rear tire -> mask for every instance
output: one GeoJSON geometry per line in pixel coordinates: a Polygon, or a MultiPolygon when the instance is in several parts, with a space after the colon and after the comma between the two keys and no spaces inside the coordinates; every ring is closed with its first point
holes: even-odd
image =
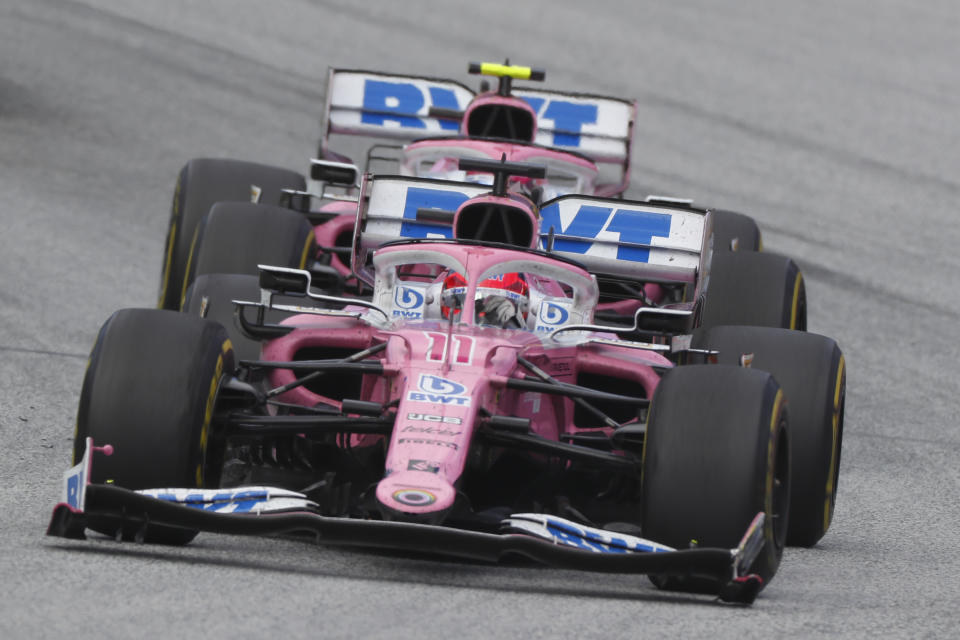
{"type": "Polygon", "coordinates": [[[257,276],[236,274],[205,274],[196,278],[187,291],[182,311],[186,314],[217,322],[224,327],[233,345],[237,361],[259,359],[261,352],[261,343],[244,335],[237,326],[234,320],[234,300],[259,301],[261,295],[257,276]]]}
{"type": "Polygon", "coordinates": [[[158,308],[177,310],[180,305],[184,276],[196,227],[216,202],[251,202],[251,185],[261,188],[260,202],[268,204],[280,204],[282,189],[306,190],[305,176],[289,170],[261,164],[227,159],[201,159],[190,160],[180,171],[174,193],[161,273],[158,308]]]}
{"type": "Polygon", "coordinates": [[[742,251],[747,252],[762,251],[762,237],[759,227],[753,218],[743,214],[727,210],[715,209],[712,213],[713,221],[714,243],[714,252],[742,251]]]}
{"type": "Polygon", "coordinates": [[[214,205],[197,229],[194,245],[191,252],[181,294],[185,297],[186,290],[197,276],[205,274],[235,274],[258,275],[258,264],[304,269],[316,253],[315,238],[311,224],[299,213],[278,207],[248,203],[220,203],[214,205]]]}
{"type": "Polygon", "coordinates": [[[804,331],[806,327],[806,300],[804,280],[799,268],[791,259],[771,253],[739,251],[713,254],[700,326],[705,327],[724,325],[743,325],[777,327],[804,331]]]}
{"type": "Polygon", "coordinates": [[[787,544],[808,547],[817,543],[829,528],[835,505],[842,443],[846,377],[844,356],[834,340],[821,335],[763,327],[727,326],[695,331],[692,346],[719,350],[718,361],[723,364],[738,364],[741,354],[753,354],[751,368],[772,373],[782,387],[789,407],[793,471],[787,544]]]}
{"type": "MultiPolygon", "coordinates": [[[[128,489],[176,487],[194,488],[218,486],[223,457],[211,428],[212,411],[222,375],[232,373],[234,366],[233,350],[224,329],[216,323],[170,311],[146,309],[124,309],[113,314],[102,327],[92,351],[81,391],[74,447],[75,464],[82,456],[86,437],[92,437],[96,445],[113,445],[112,456],[97,456],[92,468],[91,483],[111,482],[128,489]]],[[[167,527],[147,529],[146,541],[183,545],[195,536],[195,532],[167,527]]],[[[124,537],[134,537],[135,530],[118,522],[101,519],[89,522],[93,529],[112,536],[120,528],[124,537]]]]}
{"type": "MultiPolygon", "coordinates": [[[[642,493],[642,530],[646,538],[684,550],[690,546],[735,548],[758,512],[766,513],[764,529],[765,546],[751,568],[767,584],[778,568],[785,543],[789,504],[790,456],[787,439],[786,412],[780,387],[770,374],[745,368],[716,365],[691,365],[670,370],[664,375],[653,397],[644,446],[642,493]]],[[[656,576],[653,582],[662,588],[716,592],[722,584],[713,576],[656,576]]]]}

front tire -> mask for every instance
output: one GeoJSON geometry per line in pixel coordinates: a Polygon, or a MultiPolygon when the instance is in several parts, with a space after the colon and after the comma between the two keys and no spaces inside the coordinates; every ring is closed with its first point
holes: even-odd
{"type": "MultiPolygon", "coordinates": [[[[113,445],[112,456],[98,456],[92,468],[91,483],[114,483],[128,489],[176,487],[195,488],[218,486],[223,456],[210,425],[221,377],[234,371],[233,349],[224,329],[216,323],[170,311],[146,309],[124,309],[113,314],[102,327],[92,351],[81,391],[74,448],[74,463],[81,459],[86,438],[91,436],[97,445],[113,445]]],[[[196,533],[179,529],[154,527],[146,532],[149,541],[177,544],[187,543],[196,533]]],[[[136,532],[115,522],[91,520],[91,528],[111,536],[119,527],[126,538],[136,532]]]]}
{"type": "MultiPolygon", "coordinates": [[[[652,400],[644,447],[642,491],[642,529],[645,537],[681,549],[695,546],[735,548],[758,512],[765,512],[764,547],[751,569],[767,583],[777,571],[785,544],[789,504],[790,456],[787,439],[787,418],[781,388],[769,373],[720,365],[688,365],[668,371],[660,382],[652,400]]],[[[653,581],[662,588],[716,592],[721,585],[714,576],[658,576],[653,581]]]]}

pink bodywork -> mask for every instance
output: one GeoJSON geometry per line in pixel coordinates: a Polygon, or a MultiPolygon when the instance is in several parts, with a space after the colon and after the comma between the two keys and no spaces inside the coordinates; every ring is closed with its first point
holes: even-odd
{"type": "MultiPolygon", "coordinates": [[[[483,412],[531,419],[531,432],[552,440],[581,430],[573,424],[574,404],[569,398],[505,388],[508,378],[529,375],[516,359],[521,355],[561,382],[576,383],[578,373],[600,374],[635,382],[646,396],[651,398],[660,376],[652,367],[672,367],[666,357],[651,351],[585,340],[560,342],[531,331],[473,326],[474,298],[479,276],[511,260],[562,266],[579,282],[588,282],[594,290],[586,292],[596,301],[595,280],[583,269],[540,255],[504,249],[446,243],[417,243],[417,249],[445,254],[465,266],[468,291],[457,325],[441,320],[394,320],[382,323],[380,314],[356,307],[365,317],[295,315],[283,321],[298,328],[286,336],[264,343],[263,359],[274,361],[292,361],[303,348],[365,349],[384,342],[388,346],[378,354],[384,368],[384,376],[364,375],[360,400],[397,404],[396,421],[388,446],[384,476],[377,486],[376,498],[387,510],[416,517],[442,513],[454,506],[457,484],[464,472],[474,434],[480,426],[483,412]]],[[[278,399],[307,406],[323,404],[339,407],[340,403],[301,386],[286,392],[278,399]]],[[[294,381],[292,370],[274,370],[269,381],[276,387],[294,381]]],[[[375,445],[383,435],[352,435],[351,447],[375,445]]],[[[392,252],[410,251],[410,245],[396,245],[379,249],[376,260],[389,258],[392,252]]],[[[609,339],[612,334],[585,334],[609,339]]],[[[592,318],[592,309],[586,309],[586,318],[592,318]]]]}

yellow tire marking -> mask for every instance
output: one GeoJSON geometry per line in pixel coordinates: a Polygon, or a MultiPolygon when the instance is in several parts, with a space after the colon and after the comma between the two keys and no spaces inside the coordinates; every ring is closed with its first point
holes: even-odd
{"type": "Polygon", "coordinates": [[[794,284],[790,323],[789,328],[792,329],[797,329],[797,322],[799,294],[803,280],[802,275],[798,270],[794,284]]]}
{"type": "Polygon", "coordinates": [[[765,531],[772,539],[773,535],[773,516],[772,509],[774,474],[774,466],[776,458],[776,443],[777,441],[776,432],[780,424],[780,417],[784,400],[782,389],[778,389],[774,402],[770,426],[771,436],[768,445],[766,483],[764,505],[765,512],[769,515],[765,520],[765,531]]]}
{"type": "MultiPolygon", "coordinates": [[[[203,487],[204,477],[204,463],[206,458],[209,436],[209,430],[218,387],[223,371],[223,352],[218,357],[214,373],[210,385],[208,397],[206,403],[203,423],[201,428],[200,441],[200,447],[201,455],[196,470],[196,487],[203,487]]],[[[230,346],[230,340],[224,341],[224,347],[230,346]]]]}
{"type": "Polygon", "coordinates": [[[834,482],[839,453],[838,449],[839,425],[840,395],[845,379],[845,360],[842,354],[838,365],[832,416],[832,438],[831,457],[826,484],[825,497],[823,529],[824,533],[828,528],[832,517],[834,482]]]}
{"type": "Polygon", "coordinates": [[[305,269],[309,251],[310,247],[313,245],[313,241],[315,240],[314,232],[312,229],[308,235],[304,246],[302,250],[299,266],[300,269],[305,269]]]}
{"type": "Polygon", "coordinates": [[[191,243],[189,255],[184,274],[179,308],[180,307],[181,310],[185,301],[185,295],[189,284],[188,277],[190,273],[195,248],[198,238],[200,228],[199,224],[194,231],[191,243]]]}
{"type": "Polygon", "coordinates": [[[178,224],[177,221],[180,216],[179,203],[179,196],[181,189],[181,178],[178,176],[172,208],[171,225],[169,232],[164,265],[164,269],[158,303],[158,308],[163,308],[166,293],[169,286],[169,282],[172,265],[172,257],[178,224]]]}

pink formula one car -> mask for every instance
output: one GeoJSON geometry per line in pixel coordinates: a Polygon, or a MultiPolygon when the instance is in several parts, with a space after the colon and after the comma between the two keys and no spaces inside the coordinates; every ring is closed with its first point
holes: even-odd
{"type": "MultiPolygon", "coordinates": [[[[824,534],[832,516],[843,414],[844,363],[831,339],[785,328],[702,325],[709,292],[722,278],[707,275],[712,245],[711,216],[680,207],[567,195],[540,205],[508,189],[511,178],[542,178],[543,167],[462,159],[457,169],[493,174],[493,187],[410,177],[365,177],[350,250],[353,272],[373,288],[370,298],[343,298],[314,291],[310,270],[260,266],[255,299],[236,299],[231,320],[218,321],[217,302],[208,300],[199,314],[134,309],[119,311],[105,323],[92,352],[80,399],[74,468],[65,475],[64,500],[55,510],[49,534],[82,538],[85,529],[145,541],[185,543],[201,530],[248,534],[306,534],[328,543],[387,547],[494,561],[512,553],[557,566],[586,570],[650,574],[661,588],[705,591],[734,602],[750,602],[776,571],[785,543],[811,544],[824,534]],[[598,273],[659,283],[661,302],[636,308],[627,324],[598,322],[598,273]],[[236,359],[226,324],[239,340],[257,343],[255,356],[236,359]]],[[[791,305],[789,290],[780,288],[777,304],[791,305]]]]}
{"type": "MultiPolygon", "coordinates": [[[[372,72],[333,69],[329,73],[320,159],[312,161],[313,190],[308,193],[306,177],[289,170],[233,160],[195,159],[182,169],[175,190],[161,274],[159,308],[176,309],[189,304],[188,287],[204,274],[231,273],[255,274],[258,262],[301,268],[329,267],[347,279],[348,289],[366,294],[361,284],[350,278],[349,256],[361,171],[345,156],[330,150],[330,140],[387,140],[393,143],[368,146],[364,173],[377,172],[492,185],[490,172],[459,170],[458,161],[482,159],[539,164],[546,170],[542,177],[511,177],[507,188],[526,195],[539,204],[560,195],[575,194],[609,197],[623,194],[628,185],[635,103],[611,97],[513,87],[513,77],[543,80],[544,72],[523,67],[483,64],[471,66],[471,71],[498,77],[497,90],[476,93],[455,81],[372,72]]],[[[716,247],[760,248],[760,233],[752,219],[730,212],[714,211],[716,247]]]]}

